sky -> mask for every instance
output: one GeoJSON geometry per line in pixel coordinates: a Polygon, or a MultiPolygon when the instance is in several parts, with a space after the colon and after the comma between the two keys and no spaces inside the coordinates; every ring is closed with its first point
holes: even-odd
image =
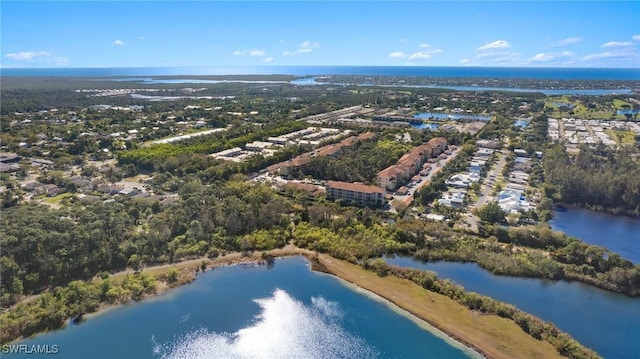
{"type": "Polygon", "coordinates": [[[110,2],[88,1],[1,1],[0,6],[1,25],[0,62],[1,67],[141,67],[174,66],[446,66],[541,67],[640,67],[640,2],[544,1],[531,2],[521,1],[322,1],[259,1],[194,1],[116,1],[110,2]]]}

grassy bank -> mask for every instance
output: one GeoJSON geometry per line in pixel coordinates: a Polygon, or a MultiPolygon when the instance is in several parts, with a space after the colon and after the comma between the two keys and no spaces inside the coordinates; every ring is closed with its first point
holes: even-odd
{"type": "Polygon", "coordinates": [[[323,267],[323,271],[332,273],[336,276],[379,295],[449,335],[454,339],[489,357],[496,358],[558,358],[562,357],[551,344],[534,338],[527,334],[513,321],[494,315],[489,315],[470,310],[453,300],[443,295],[428,291],[410,281],[393,276],[381,277],[356,265],[324,255],[319,255],[317,261],[323,267]]]}

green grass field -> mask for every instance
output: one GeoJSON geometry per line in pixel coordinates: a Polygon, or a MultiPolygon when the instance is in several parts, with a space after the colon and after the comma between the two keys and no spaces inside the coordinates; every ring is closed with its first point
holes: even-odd
{"type": "Polygon", "coordinates": [[[74,194],[66,192],[68,193],[63,193],[53,197],[45,197],[43,198],[43,202],[44,202],[51,205],[56,205],[58,204],[65,198],[71,197],[74,194]]]}
{"type": "MultiPolygon", "coordinates": [[[[561,97],[551,98],[545,102],[545,106],[552,109],[550,116],[554,118],[571,117],[590,120],[624,120],[627,118],[623,115],[617,115],[615,112],[599,110],[591,110],[581,103],[570,100],[568,96],[563,96],[561,97]],[[575,107],[572,109],[573,115],[569,114],[570,110],[568,109],[563,110],[552,102],[557,102],[573,104],[575,107]]],[[[613,106],[617,109],[621,109],[623,105],[630,105],[629,103],[618,99],[613,99],[613,106]]]]}
{"type": "Polygon", "coordinates": [[[635,144],[635,134],[633,131],[611,130],[607,130],[606,132],[617,144],[622,145],[631,145],[635,144]]]}

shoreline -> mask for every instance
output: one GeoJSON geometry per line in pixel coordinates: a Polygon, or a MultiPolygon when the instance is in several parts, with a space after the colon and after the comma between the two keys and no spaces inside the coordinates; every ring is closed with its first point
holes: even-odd
{"type": "MultiPolygon", "coordinates": [[[[494,315],[487,315],[472,311],[448,298],[426,290],[407,280],[391,276],[381,277],[354,264],[312,251],[291,246],[266,252],[277,258],[284,258],[294,256],[303,256],[309,263],[310,271],[331,275],[350,289],[382,303],[395,312],[411,320],[423,329],[444,340],[449,344],[473,358],[487,357],[492,358],[537,357],[562,357],[549,344],[535,339],[522,331],[515,323],[494,315]],[[505,328],[501,325],[497,325],[489,319],[510,322],[512,328],[505,328]],[[456,321],[460,315],[465,318],[471,318],[472,328],[467,328],[470,324],[456,321]],[[533,350],[538,346],[547,347],[541,351],[533,350]],[[518,343],[508,348],[504,346],[509,343],[518,343]],[[529,342],[528,346],[522,346],[522,342],[529,342]],[[514,332],[521,335],[513,336],[514,332]]],[[[164,296],[170,293],[172,289],[188,284],[197,279],[195,268],[199,268],[203,260],[207,263],[206,270],[214,270],[219,267],[249,264],[264,265],[265,261],[261,256],[261,252],[254,252],[247,255],[238,252],[234,252],[223,256],[211,259],[193,259],[170,265],[162,265],[144,269],[155,277],[173,268],[192,277],[171,287],[165,282],[158,280],[160,286],[155,293],[146,295],[139,300],[116,304],[101,305],[98,310],[85,314],[85,320],[101,315],[117,308],[164,296]]],[[[127,270],[111,275],[114,279],[131,273],[127,270]]],[[[65,327],[71,325],[75,325],[68,321],[65,327]]],[[[30,337],[34,337],[47,332],[42,332],[30,337]]]]}
{"type": "MultiPolygon", "coordinates": [[[[600,215],[608,215],[618,217],[625,217],[631,220],[640,220],[640,215],[634,215],[628,212],[615,212],[614,209],[607,207],[601,207],[597,205],[591,205],[583,203],[556,202],[555,202],[552,208],[554,211],[565,212],[571,210],[585,210],[592,211],[600,215]]],[[[551,220],[554,218],[552,216],[551,220]]]]}
{"type": "Polygon", "coordinates": [[[471,343],[466,343],[452,335],[440,329],[429,322],[423,319],[384,297],[374,292],[359,286],[338,276],[330,273],[315,271],[319,273],[329,275],[341,282],[344,286],[357,293],[383,304],[397,314],[406,318],[417,324],[421,328],[426,331],[443,340],[448,344],[462,351],[466,354],[473,358],[485,358],[488,356],[481,349],[471,343]]]}
{"type": "Polygon", "coordinates": [[[330,270],[328,273],[359,288],[373,293],[440,331],[454,341],[485,357],[496,358],[513,358],[562,357],[549,343],[537,340],[527,334],[515,323],[510,320],[493,315],[488,315],[470,310],[449,298],[434,292],[430,292],[410,281],[392,276],[381,277],[356,265],[320,253],[317,257],[308,258],[312,263],[317,262],[323,267],[321,271],[330,270]]]}

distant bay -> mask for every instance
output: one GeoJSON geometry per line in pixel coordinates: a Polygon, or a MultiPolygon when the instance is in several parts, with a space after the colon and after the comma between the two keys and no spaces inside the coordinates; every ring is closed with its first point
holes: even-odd
{"type": "Polygon", "coordinates": [[[184,75],[195,76],[218,75],[270,75],[274,74],[299,76],[349,75],[390,76],[447,77],[520,78],[567,80],[579,79],[584,80],[640,80],[640,69],[636,68],[535,68],[513,67],[430,67],[408,66],[278,66],[232,67],[128,67],[114,68],[104,67],[82,68],[4,68],[0,69],[0,76],[44,76],[89,77],[135,76],[177,76],[184,75]]]}

